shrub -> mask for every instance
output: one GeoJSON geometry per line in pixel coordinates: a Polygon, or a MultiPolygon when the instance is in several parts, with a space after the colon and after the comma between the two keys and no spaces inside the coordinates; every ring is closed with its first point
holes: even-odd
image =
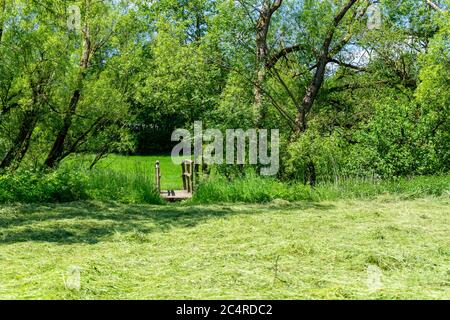
{"type": "Polygon", "coordinates": [[[14,173],[6,173],[0,176],[0,203],[11,202],[64,202],[87,199],[87,195],[85,191],[85,187],[86,178],[82,173],[66,171],[61,170],[50,173],[46,173],[29,171],[21,171],[14,173]]]}
{"type": "Polygon", "coordinates": [[[80,168],[74,169],[63,168],[49,173],[26,171],[22,171],[0,175],[0,203],[23,202],[33,203],[34,202],[66,202],[82,200],[99,200],[103,201],[114,200],[127,203],[138,203],[161,204],[162,202],[152,182],[148,177],[141,173],[129,174],[121,174],[108,169],[90,170],[80,168]]]}

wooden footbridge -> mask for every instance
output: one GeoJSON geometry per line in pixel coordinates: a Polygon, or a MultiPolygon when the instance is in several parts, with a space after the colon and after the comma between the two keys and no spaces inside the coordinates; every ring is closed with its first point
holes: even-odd
{"type": "Polygon", "coordinates": [[[155,163],[155,181],[157,189],[163,199],[173,202],[174,201],[180,201],[192,198],[194,190],[194,161],[190,160],[184,160],[181,165],[182,169],[182,177],[183,190],[161,190],[161,169],[159,160],[155,163]]]}

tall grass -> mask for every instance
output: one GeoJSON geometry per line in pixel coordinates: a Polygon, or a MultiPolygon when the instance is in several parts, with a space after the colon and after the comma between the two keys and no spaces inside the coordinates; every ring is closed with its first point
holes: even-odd
{"type": "Polygon", "coordinates": [[[232,203],[236,202],[251,203],[260,203],[269,202],[278,199],[289,201],[299,201],[303,200],[314,201],[333,200],[349,198],[360,199],[373,198],[382,194],[398,195],[402,198],[413,198],[427,196],[435,196],[450,195],[450,175],[438,176],[428,176],[387,180],[349,179],[332,183],[322,183],[314,188],[298,183],[281,182],[275,179],[262,177],[249,173],[246,177],[230,181],[222,177],[214,177],[201,184],[196,192],[192,201],[196,203],[213,203],[217,202],[232,203]]]}
{"type": "Polygon", "coordinates": [[[68,169],[69,168],[60,169],[50,173],[23,171],[0,175],[0,203],[24,202],[28,203],[49,202],[66,202],[82,200],[118,201],[125,203],[135,203],[162,204],[161,198],[155,188],[152,180],[146,172],[137,170],[133,172],[122,173],[108,169],[100,169],[88,170],[81,167],[68,169]]]}
{"type": "Polygon", "coordinates": [[[106,201],[110,200],[119,201],[125,203],[137,203],[158,204],[162,204],[162,201],[154,185],[153,180],[146,171],[138,170],[131,172],[122,173],[108,169],[96,169],[89,172],[86,187],[89,198],[99,200],[106,201]]]}
{"type": "MultiPolygon", "coordinates": [[[[83,200],[115,201],[126,203],[162,204],[163,202],[155,188],[153,167],[156,160],[160,160],[162,165],[162,188],[175,189],[181,188],[180,167],[172,163],[170,157],[128,157],[114,156],[106,159],[93,169],[89,171],[89,161],[77,156],[63,163],[60,169],[50,173],[24,171],[0,174],[0,203],[23,202],[65,202],[83,200]]],[[[450,174],[442,176],[430,176],[384,180],[347,178],[333,182],[324,182],[314,188],[295,182],[284,182],[271,178],[264,178],[250,171],[242,177],[229,180],[215,172],[208,178],[201,181],[190,203],[208,204],[213,203],[265,203],[278,199],[288,201],[312,201],[333,200],[345,198],[362,199],[373,198],[383,194],[397,195],[403,198],[413,198],[431,195],[438,196],[450,194],[450,174]]]]}
{"type": "MultiPolygon", "coordinates": [[[[126,156],[111,154],[99,161],[95,167],[95,169],[103,171],[103,170],[115,172],[126,176],[135,175],[143,176],[144,175],[150,177],[150,182],[153,179],[156,161],[160,162],[162,178],[161,181],[161,188],[164,189],[176,190],[182,188],[181,170],[181,166],[173,163],[171,156],[126,156]]],[[[72,170],[85,169],[89,168],[91,162],[95,156],[87,154],[74,154],[65,160],[62,164],[63,167],[72,170]]]]}

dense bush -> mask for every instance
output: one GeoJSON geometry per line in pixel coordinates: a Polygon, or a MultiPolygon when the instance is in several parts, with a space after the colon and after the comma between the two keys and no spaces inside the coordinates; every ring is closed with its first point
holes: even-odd
{"type": "Polygon", "coordinates": [[[286,177],[303,180],[309,162],[314,163],[317,176],[319,181],[333,181],[342,177],[355,177],[391,179],[395,177],[409,177],[419,175],[442,174],[448,171],[450,164],[450,148],[448,142],[450,138],[450,122],[445,111],[436,112],[432,106],[423,104],[416,101],[407,102],[396,99],[386,98],[382,101],[373,104],[372,114],[363,122],[348,130],[331,129],[327,131],[324,127],[327,120],[325,116],[311,123],[311,127],[295,141],[287,146],[287,156],[283,159],[286,166],[286,177]]]}
{"type": "Polygon", "coordinates": [[[81,168],[77,170],[60,169],[50,173],[35,172],[29,171],[19,171],[14,173],[6,173],[0,176],[0,203],[23,202],[66,202],[82,200],[99,200],[106,201],[113,200],[128,203],[143,203],[158,204],[162,203],[153,185],[152,181],[145,176],[139,174],[127,175],[104,169],[94,170],[86,170],[81,168]]]}
{"type": "Polygon", "coordinates": [[[85,176],[77,172],[72,172],[56,171],[51,173],[45,174],[37,172],[27,171],[21,171],[13,174],[11,173],[0,175],[0,202],[61,202],[79,200],[87,198],[86,191],[84,186],[85,182],[85,176]]]}
{"type": "Polygon", "coordinates": [[[107,201],[112,200],[127,203],[136,203],[159,204],[163,203],[155,187],[152,179],[143,171],[138,171],[130,173],[122,173],[108,169],[97,169],[95,170],[87,171],[89,175],[86,187],[89,198],[98,200],[107,201]]]}

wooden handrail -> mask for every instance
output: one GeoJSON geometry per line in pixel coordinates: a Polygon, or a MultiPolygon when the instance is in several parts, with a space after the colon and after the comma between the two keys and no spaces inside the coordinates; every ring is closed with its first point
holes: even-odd
{"type": "Polygon", "coordinates": [[[192,160],[184,160],[181,165],[182,167],[183,190],[185,190],[189,193],[193,193],[194,188],[193,173],[193,169],[194,165],[192,160]]]}
{"type": "Polygon", "coordinates": [[[155,184],[158,192],[161,192],[161,179],[160,162],[158,161],[156,161],[155,168],[155,184]]]}

